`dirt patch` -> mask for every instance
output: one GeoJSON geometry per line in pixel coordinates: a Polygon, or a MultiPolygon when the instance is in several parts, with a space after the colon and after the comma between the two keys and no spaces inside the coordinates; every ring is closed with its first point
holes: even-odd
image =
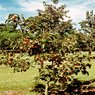
{"type": "Polygon", "coordinates": [[[0,95],[23,95],[25,94],[20,91],[8,90],[10,91],[4,91],[0,92],[0,95]]]}

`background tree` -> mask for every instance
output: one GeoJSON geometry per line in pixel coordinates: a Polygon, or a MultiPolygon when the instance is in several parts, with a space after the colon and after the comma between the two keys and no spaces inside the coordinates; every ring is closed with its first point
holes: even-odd
{"type": "Polygon", "coordinates": [[[10,33],[9,31],[2,31],[4,32],[0,32],[0,49],[3,50],[18,50],[20,45],[21,45],[22,40],[23,36],[22,33],[14,32],[10,33]]]}
{"type": "Polygon", "coordinates": [[[29,30],[26,29],[25,22],[25,17],[24,19],[23,15],[13,14],[9,14],[8,18],[5,22],[7,29],[7,30],[12,32],[15,31],[18,26],[19,26],[22,33],[25,33],[29,30]]]}
{"type": "Polygon", "coordinates": [[[60,0],[50,0],[55,4],[57,4],[59,1],[60,0]]]}
{"type": "Polygon", "coordinates": [[[0,25],[0,32],[8,30],[6,28],[6,25],[3,23],[1,24],[0,25]]]}
{"type": "Polygon", "coordinates": [[[95,42],[94,44],[95,40],[94,42],[95,32],[95,14],[94,16],[93,11],[89,11],[91,12],[87,11],[86,14],[86,20],[85,20],[80,23],[81,27],[82,30],[86,39],[85,38],[87,46],[87,47],[90,51],[94,50],[95,46],[95,42]]]}

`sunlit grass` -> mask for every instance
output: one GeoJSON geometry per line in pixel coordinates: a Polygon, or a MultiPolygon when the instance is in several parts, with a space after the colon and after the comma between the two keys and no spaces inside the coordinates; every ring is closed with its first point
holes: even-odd
{"type": "Polygon", "coordinates": [[[32,86],[33,86],[34,82],[35,82],[34,77],[38,75],[38,71],[37,68],[32,68],[32,67],[28,70],[25,72],[19,72],[13,73],[13,69],[10,68],[3,65],[1,66],[0,67],[0,91],[13,90],[24,90],[25,92],[29,91],[32,86]]]}
{"type": "Polygon", "coordinates": [[[93,60],[89,63],[92,65],[90,70],[88,67],[87,70],[89,73],[89,75],[84,75],[80,73],[76,76],[79,80],[83,80],[83,81],[95,79],[95,60],[93,60]]]}

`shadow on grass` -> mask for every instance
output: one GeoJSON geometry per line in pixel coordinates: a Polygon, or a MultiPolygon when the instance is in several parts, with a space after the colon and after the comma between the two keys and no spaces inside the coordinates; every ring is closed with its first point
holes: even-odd
{"type": "MultiPolygon", "coordinates": [[[[86,81],[82,82],[76,79],[74,79],[71,84],[67,85],[67,86],[66,90],[53,90],[49,92],[49,95],[95,95],[95,87],[91,86],[90,84],[94,82],[95,82],[95,79],[93,80],[86,81]]],[[[30,92],[34,91],[38,93],[40,93],[40,95],[46,95],[44,94],[45,86],[46,85],[41,84],[37,84],[34,88],[34,90],[33,88],[30,92]]]]}

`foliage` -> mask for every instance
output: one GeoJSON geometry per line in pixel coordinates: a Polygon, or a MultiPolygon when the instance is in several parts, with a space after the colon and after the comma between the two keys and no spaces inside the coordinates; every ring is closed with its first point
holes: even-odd
{"type": "Polygon", "coordinates": [[[35,57],[36,61],[42,66],[39,69],[39,74],[38,79],[40,79],[45,82],[45,95],[48,95],[49,93],[53,94],[54,92],[58,93],[61,89],[61,91],[65,91],[68,85],[68,84],[72,82],[74,78],[74,75],[77,75],[80,71],[82,74],[86,74],[89,75],[86,68],[89,67],[90,69],[91,65],[89,64],[90,58],[89,56],[82,55],[84,56],[80,56],[80,51],[76,52],[77,47],[78,49],[78,42],[77,44],[78,38],[83,36],[80,35],[78,36],[76,32],[73,28],[71,22],[71,20],[65,21],[64,18],[66,15],[67,11],[64,10],[65,6],[60,6],[62,7],[56,8],[57,7],[50,5],[46,5],[48,4],[44,3],[45,9],[45,11],[39,11],[39,15],[33,18],[30,18],[26,20],[26,24],[27,22],[29,26],[28,26],[31,30],[32,37],[35,37],[30,40],[34,41],[32,40],[36,39],[37,43],[41,46],[42,52],[37,55],[38,54],[34,54],[37,56],[35,57]],[[50,63],[46,64],[45,63],[46,61],[50,63]]]}
{"type": "Polygon", "coordinates": [[[52,91],[56,91],[54,92],[61,90],[63,91],[66,90],[68,84],[69,84],[73,81],[74,77],[74,75],[77,75],[80,71],[83,75],[84,74],[90,75],[89,74],[86,69],[87,67],[91,68],[91,65],[89,63],[89,57],[85,56],[86,55],[80,56],[80,54],[75,54],[77,55],[70,54],[62,56],[59,54],[57,54],[53,53],[55,54],[46,55],[44,56],[48,59],[46,60],[50,62],[42,68],[39,68],[39,72],[40,74],[38,79],[40,78],[42,80],[46,83],[48,83],[48,89],[52,94],[52,91]]]}
{"type": "Polygon", "coordinates": [[[0,56],[1,61],[0,59],[0,65],[4,64],[4,65],[8,66],[8,65],[12,68],[14,68],[14,73],[17,72],[22,72],[23,70],[23,72],[27,71],[28,68],[29,70],[30,65],[31,65],[29,61],[29,58],[24,58],[26,59],[21,58],[24,57],[22,55],[16,56],[14,53],[5,51],[5,54],[2,56],[0,56]]]}
{"type": "Polygon", "coordinates": [[[91,51],[95,49],[95,42],[94,38],[95,32],[95,14],[94,16],[93,11],[89,11],[91,12],[87,11],[86,14],[86,20],[84,20],[81,22],[80,23],[82,31],[84,32],[86,44],[88,49],[91,51]]]}
{"type": "Polygon", "coordinates": [[[15,59],[13,59],[13,64],[12,62],[11,67],[14,67],[14,72],[17,72],[15,71],[20,72],[25,71],[23,72],[27,71],[28,68],[29,70],[30,65],[30,61],[29,63],[28,59],[20,59],[19,57],[15,59]]]}
{"type": "MultiPolygon", "coordinates": [[[[68,11],[65,11],[65,7],[67,6],[63,5],[59,7],[58,8],[52,5],[49,5],[44,2],[43,4],[44,4],[45,9],[44,11],[38,10],[39,13],[38,16],[28,18],[25,22],[27,26],[30,30],[29,36],[30,40],[31,38],[32,46],[35,42],[38,43],[41,48],[40,48],[43,53],[48,52],[48,53],[54,51],[54,52],[58,52],[60,47],[60,49],[62,48],[61,43],[64,43],[65,36],[69,36],[67,35],[71,33],[75,31],[74,30],[72,26],[71,20],[69,20],[65,21],[65,17],[67,17],[67,15],[66,15],[68,11]]],[[[30,48],[31,51],[28,52],[32,52],[32,50],[31,49],[33,48],[30,48]]],[[[69,47],[68,50],[70,49],[69,47]]]]}
{"type": "Polygon", "coordinates": [[[22,33],[24,33],[28,31],[26,28],[25,23],[25,17],[24,19],[23,15],[13,14],[9,14],[8,18],[5,22],[7,30],[8,31],[12,32],[15,31],[18,26],[19,26],[22,33]]]}
{"type": "Polygon", "coordinates": [[[59,1],[60,0],[50,0],[55,4],[57,4],[59,1]]]}
{"type": "Polygon", "coordinates": [[[55,33],[59,32],[59,33],[63,34],[63,32],[68,31],[71,29],[72,29],[72,27],[71,20],[65,21],[64,20],[67,15],[65,14],[69,11],[65,11],[65,9],[64,11],[65,5],[63,5],[60,7],[58,7],[58,8],[52,5],[49,5],[44,2],[45,11],[38,10],[39,14],[38,16],[28,18],[27,20],[26,18],[26,23],[28,26],[28,27],[31,31],[32,34],[33,32],[33,37],[36,39],[40,38],[39,39],[45,38],[44,37],[44,35],[49,32],[50,33],[55,33]]]}
{"type": "Polygon", "coordinates": [[[20,44],[21,44],[22,38],[23,37],[22,33],[16,32],[11,33],[7,31],[2,31],[4,32],[0,32],[0,49],[5,50],[9,49],[10,51],[10,49],[15,50],[17,50],[18,49],[20,44]]]}
{"type": "Polygon", "coordinates": [[[0,25],[0,32],[8,30],[6,28],[6,25],[2,23],[0,25]]]}
{"type": "Polygon", "coordinates": [[[91,12],[87,11],[86,14],[86,20],[84,20],[81,22],[80,23],[81,27],[84,32],[93,34],[94,33],[95,23],[95,14],[94,16],[93,11],[89,11],[91,12]]]}

